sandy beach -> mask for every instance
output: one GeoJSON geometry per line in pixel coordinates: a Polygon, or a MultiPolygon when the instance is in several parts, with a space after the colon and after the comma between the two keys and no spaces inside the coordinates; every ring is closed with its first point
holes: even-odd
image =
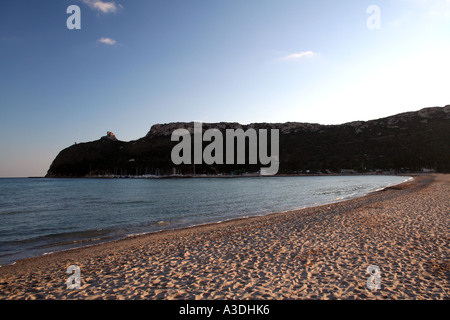
{"type": "Polygon", "coordinates": [[[268,299],[450,299],[450,174],[416,175],[415,180],[352,200],[289,212],[144,235],[90,247],[66,251],[20,261],[13,265],[0,267],[0,299],[240,299],[268,299]],[[66,281],[70,275],[65,272],[70,265],[78,265],[81,271],[81,289],[67,290],[66,281]],[[367,268],[372,265],[379,267],[381,289],[371,290],[367,288],[367,268]]]}

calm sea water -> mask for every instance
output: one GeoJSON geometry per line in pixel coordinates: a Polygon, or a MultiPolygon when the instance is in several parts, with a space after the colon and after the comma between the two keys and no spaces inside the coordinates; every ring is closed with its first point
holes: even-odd
{"type": "Polygon", "coordinates": [[[36,256],[51,252],[103,242],[125,237],[130,235],[221,221],[239,217],[261,215],[339,201],[363,195],[381,188],[408,180],[408,177],[394,176],[322,176],[318,177],[250,177],[226,179],[220,178],[172,179],[0,179],[0,265],[10,264],[19,259],[36,256]]]}

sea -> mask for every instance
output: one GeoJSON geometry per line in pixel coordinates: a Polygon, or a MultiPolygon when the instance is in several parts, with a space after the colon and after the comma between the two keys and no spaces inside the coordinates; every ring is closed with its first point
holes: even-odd
{"type": "Polygon", "coordinates": [[[360,176],[307,176],[273,177],[199,178],[173,179],[86,179],[8,178],[0,179],[0,265],[14,264],[17,260],[48,254],[53,252],[102,243],[135,235],[224,221],[238,218],[264,215],[342,201],[358,197],[412,179],[406,176],[382,175],[362,175],[360,176]]]}

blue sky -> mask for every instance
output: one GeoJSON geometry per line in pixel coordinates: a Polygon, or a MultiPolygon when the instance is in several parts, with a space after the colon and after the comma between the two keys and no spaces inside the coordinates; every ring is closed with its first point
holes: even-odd
{"type": "Polygon", "coordinates": [[[358,120],[368,120],[428,107],[450,104],[449,80],[450,64],[450,0],[321,1],[281,0],[134,0],[130,1],[70,0],[2,0],[0,6],[0,176],[44,176],[57,152],[75,143],[95,140],[112,130],[120,140],[129,141],[143,137],[153,124],[179,121],[232,122],[285,122],[289,121],[337,124],[358,120]],[[65,11],[69,5],[78,5],[81,10],[81,30],[69,30],[65,24],[69,16],[65,11]],[[380,8],[380,29],[369,29],[366,21],[373,15],[366,11],[371,4],[380,8]]]}

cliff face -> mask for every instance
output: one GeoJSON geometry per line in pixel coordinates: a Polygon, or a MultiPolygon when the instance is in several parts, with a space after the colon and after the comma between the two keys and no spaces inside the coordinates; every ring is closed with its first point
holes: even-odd
{"type": "MultiPolygon", "coordinates": [[[[280,135],[280,173],[319,172],[339,172],[343,169],[351,169],[362,172],[379,169],[403,171],[407,170],[418,171],[425,167],[435,169],[441,172],[450,172],[450,105],[445,107],[428,108],[415,112],[409,112],[371,121],[359,121],[338,125],[325,125],[293,122],[285,123],[258,123],[246,125],[235,123],[203,123],[203,132],[211,128],[220,129],[224,134],[226,129],[279,129],[280,135]]],[[[127,142],[120,141],[111,133],[96,141],[74,145],[61,151],[50,166],[47,177],[81,177],[100,174],[133,175],[172,173],[175,167],[177,173],[191,174],[194,169],[192,165],[174,165],[171,160],[171,150],[178,142],[171,142],[171,135],[174,130],[183,128],[193,132],[193,123],[183,123],[155,124],[145,137],[135,141],[127,142]]],[[[262,165],[196,165],[195,173],[257,172],[262,165]]],[[[210,142],[204,142],[203,147],[207,146],[210,142]]]]}

